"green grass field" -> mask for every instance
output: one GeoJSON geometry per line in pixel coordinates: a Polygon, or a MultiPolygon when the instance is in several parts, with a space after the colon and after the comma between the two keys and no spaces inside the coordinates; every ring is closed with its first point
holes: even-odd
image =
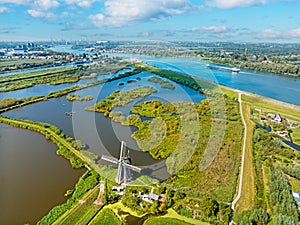
{"type": "Polygon", "coordinates": [[[171,218],[167,218],[167,217],[165,218],[151,218],[147,220],[144,224],[145,225],[188,225],[191,224],[177,219],[171,218]]]}
{"type": "Polygon", "coordinates": [[[93,204],[93,202],[97,199],[99,188],[98,184],[97,186],[83,197],[81,202],[78,203],[58,219],[53,225],[65,225],[84,224],[88,224],[101,208],[100,207],[93,204]]]}
{"type": "Polygon", "coordinates": [[[122,223],[111,209],[107,208],[103,208],[105,209],[101,210],[89,224],[90,225],[121,225],[122,223]]]}
{"type": "Polygon", "coordinates": [[[250,210],[253,206],[254,208],[255,188],[254,177],[255,177],[254,173],[253,156],[252,143],[253,145],[252,139],[253,131],[255,124],[251,121],[250,116],[250,106],[248,105],[243,104],[243,113],[245,121],[247,125],[247,136],[246,145],[245,158],[248,160],[245,160],[243,178],[242,192],[240,200],[238,202],[236,210],[236,214],[238,214],[243,211],[248,210],[250,210]]]}

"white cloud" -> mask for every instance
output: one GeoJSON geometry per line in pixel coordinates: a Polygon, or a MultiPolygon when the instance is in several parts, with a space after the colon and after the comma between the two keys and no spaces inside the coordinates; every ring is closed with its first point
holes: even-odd
{"type": "Polygon", "coordinates": [[[300,28],[298,28],[296,29],[290,30],[286,32],[286,35],[293,38],[300,38],[300,28]]]}
{"type": "Polygon", "coordinates": [[[224,8],[224,9],[228,8],[245,7],[256,5],[260,5],[265,4],[273,0],[207,0],[206,3],[209,6],[219,8],[224,8]]]}
{"type": "Polygon", "coordinates": [[[30,9],[31,10],[27,10],[27,13],[31,15],[32,17],[39,18],[55,19],[56,17],[56,15],[52,13],[48,12],[41,11],[30,9]]]}
{"type": "Polygon", "coordinates": [[[276,39],[287,39],[300,38],[300,28],[297,28],[295,29],[283,31],[281,31],[270,29],[266,29],[258,33],[258,38],[276,39]]]}
{"type": "Polygon", "coordinates": [[[35,8],[40,9],[47,10],[51,8],[55,8],[59,6],[59,2],[55,0],[35,0],[33,3],[35,8]]]}
{"type": "Polygon", "coordinates": [[[119,27],[128,25],[140,22],[157,21],[165,18],[169,16],[181,14],[185,13],[189,11],[193,8],[188,0],[152,0],[150,4],[148,0],[107,0],[105,3],[105,8],[104,12],[96,15],[92,15],[89,17],[94,24],[99,27],[108,26],[119,27]]]}
{"type": "Polygon", "coordinates": [[[32,2],[31,0],[0,0],[0,3],[10,3],[20,5],[24,5],[28,4],[32,2]]]}
{"type": "Polygon", "coordinates": [[[192,28],[192,31],[195,32],[202,32],[215,33],[219,33],[228,32],[229,29],[225,26],[208,26],[210,27],[205,27],[195,28],[197,27],[192,28]]]}
{"type": "Polygon", "coordinates": [[[92,6],[92,4],[97,0],[66,0],[64,1],[68,4],[72,4],[82,7],[88,8],[92,6]]]}
{"type": "Polygon", "coordinates": [[[8,12],[10,10],[6,7],[0,7],[0,13],[8,12]]]}

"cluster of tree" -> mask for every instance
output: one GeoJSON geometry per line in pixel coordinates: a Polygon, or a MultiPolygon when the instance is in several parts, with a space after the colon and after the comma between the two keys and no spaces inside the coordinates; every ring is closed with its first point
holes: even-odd
{"type": "Polygon", "coordinates": [[[0,101],[0,111],[1,113],[3,108],[4,109],[12,107],[19,105],[23,105],[34,102],[39,102],[37,101],[43,100],[43,97],[39,96],[33,96],[35,97],[21,98],[18,99],[14,98],[5,98],[0,101]]]}
{"type": "Polygon", "coordinates": [[[194,218],[199,219],[202,221],[209,222],[209,224],[218,225],[224,225],[229,223],[230,211],[230,206],[225,204],[226,203],[218,203],[216,200],[209,196],[205,196],[198,200],[192,200],[188,198],[187,198],[182,201],[178,201],[180,202],[175,201],[173,208],[178,214],[191,218],[194,218]]]}
{"type": "Polygon", "coordinates": [[[267,225],[270,220],[270,217],[266,210],[263,208],[253,208],[253,209],[245,211],[238,215],[237,220],[238,224],[241,225],[267,225]]]}
{"type": "Polygon", "coordinates": [[[285,174],[289,174],[288,175],[297,179],[300,180],[300,167],[292,166],[287,166],[285,167],[281,167],[281,168],[285,174]]]}
{"type": "Polygon", "coordinates": [[[5,83],[23,80],[31,79],[41,77],[53,76],[57,75],[68,74],[73,74],[78,70],[75,68],[63,68],[59,69],[51,69],[44,71],[34,72],[28,73],[24,73],[17,75],[12,75],[0,77],[0,83],[5,83]]]}
{"type": "Polygon", "coordinates": [[[200,85],[200,81],[197,80],[197,81],[193,78],[191,77],[177,72],[165,70],[154,68],[147,67],[143,69],[147,72],[155,74],[164,78],[166,78],[180,84],[184,85],[193,89],[200,92],[200,93],[204,94],[201,86],[200,85]]]}
{"type": "Polygon", "coordinates": [[[47,96],[47,98],[54,98],[52,97],[57,98],[63,96],[71,92],[73,92],[81,89],[85,87],[81,87],[78,85],[76,85],[69,88],[67,88],[54,92],[49,92],[47,96]]]}
{"type": "Polygon", "coordinates": [[[79,169],[79,168],[83,168],[85,166],[85,162],[84,162],[72,152],[63,146],[59,146],[59,148],[56,153],[58,153],[56,154],[62,156],[70,161],[72,168],[79,169]]]}
{"type": "Polygon", "coordinates": [[[75,189],[70,199],[68,199],[66,203],[59,205],[55,207],[45,216],[36,224],[40,225],[48,225],[52,224],[61,216],[67,211],[85,194],[99,183],[100,179],[100,178],[99,174],[94,171],[89,171],[83,175],[79,180],[75,187],[75,189]]]}
{"type": "Polygon", "coordinates": [[[295,201],[292,195],[288,181],[284,174],[280,169],[276,168],[272,168],[271,173],[271,181],[269,186],[270,188],[270,205],[273,206],[274,218],[273,216],[274,225],[283,225],[287,224],[292,225],[299,225],[300,223],[299,219],[299,215],[295,201]]]}
{"type": "Polygon", "coordinates": [[[31,62],[27,62],[29,61],[23,63],[17,64],[19,65],[13,64],[7,65],[0,68],[0,72],[4,72],[20,70],[36,68],[40,68],[44,67],[53,66],[54,64],[53,60],[49,61],[50,60],[45,60],[41,62],[35,61],[31,62]]]}
{"type": "Polygon", "coordinates": [[[93,97],[92,96],[88,96],[82,97],[78,95],[72,94],[68,94],[67,97],[66,97],[68,101],[89,101],[93,100],[93,97]]]}
{"type": "Polygon", "coordinates": [[[56,85],[66,83],[74,83],[79,81],[80,77],[80,76],[76,71],[72,71],[72,73],[70,72],[65,73],[61,74],[61,73],[53,75],[49,75],[40,77],[36,77],[29,79],[22,79],[6,83],[5,84],[4,88],[0,89],[1,92],[6,92],[14,90],[22,89],[32,87],[36,85],[50,83],[48,84],[56,85]]]}
{"type": "Polygon", "coordinates": [[[161,85],[161,88],[174,89],[175,89],[175,87],[171,82],[163,80],[161,78],[153,76],[154,77],[151,77],[147,80],[154,83],[157,83],[161,85]]]}
{"type": "Polygon", "coordinates": [[[260,128],[255,130],[253,137],[254,146],[254,150],[257,156],[263,161],[270,159],[270,156],[273,156],[277,154],[282,156],[288,159],[294,159],[296,156],[295,151],[283,145],[282,142],[275,134],[267,132],[265,129],[260,128]]]}

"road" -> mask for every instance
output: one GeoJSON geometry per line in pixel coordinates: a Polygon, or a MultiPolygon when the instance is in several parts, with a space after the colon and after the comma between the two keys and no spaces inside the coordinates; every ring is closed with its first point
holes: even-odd
{"type": "MultiPolygon", "coordinates": [[[[247,135],[247,125],[245,121],[245,119],[243,115],[242,102],[242,92],[239,92],[238,98],[240,110],[240,114],[244,127],[244,137],[242,153],[241,164],[239,182],[238,193],[234,200],[232,201],[231,208],[234,213],[235,205],[239,200],[241,196],[242,191],[243,179],[244,170],[245,158],[246,147],[247,135]]],[[[229,224],[231,224],[230,225],[234,223],[232,219],[231,220],[229,224]]]]}

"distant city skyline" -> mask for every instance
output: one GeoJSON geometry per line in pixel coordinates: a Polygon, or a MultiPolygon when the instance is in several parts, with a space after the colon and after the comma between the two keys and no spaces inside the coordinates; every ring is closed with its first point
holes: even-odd
{"type": "Polygon", "coordinates": [[[149,1],[145,0],[0,0],[0,41],[32,41],[55,40],[141,40],[184,41],[196,41],[205,42],[209,41],[260,42],[285,42],[300,43],[300,1],[296,0],[153,0],[149,1]]]}

